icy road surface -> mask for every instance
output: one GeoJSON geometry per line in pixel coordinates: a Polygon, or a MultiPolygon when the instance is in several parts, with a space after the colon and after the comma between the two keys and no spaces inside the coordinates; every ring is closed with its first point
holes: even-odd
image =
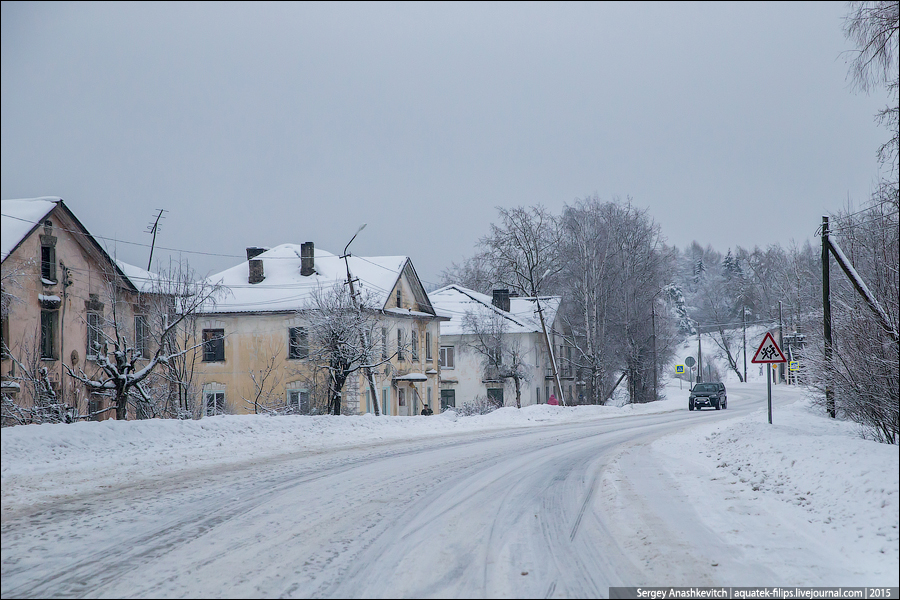
{"type": "Polygon", "coordinates": [[[89,490],[37,505],[4,505],[2,528],[2,597],[336,597],[605,597],[611,585],[863,585],[835,548],[824,546],[818,530],[781,508],[754,530],[762,504],[715,494],[698,499],[696,487],[679,485],[677,472],[699,468],[655,450],[653,442],[666,435],[757,411],[766,404],[763,386],[747,390],[729,389],[728,410],[689,412],[684,405],[670,412],[523,428],[444,435],[412,441],[395,441],[212,465],[159,480],[140,480],[107,489],[89,490]]]}

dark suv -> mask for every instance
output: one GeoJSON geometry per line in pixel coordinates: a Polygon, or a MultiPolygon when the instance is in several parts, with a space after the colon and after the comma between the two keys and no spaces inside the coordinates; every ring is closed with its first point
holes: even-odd
{"type": "Polygon", "coordinates": [[[722,409],[727,409],[727,396],[726,389],[723,383],[719,382],[711,382],[707,383],[699,383],[694,386],[690,393],[689,400],[689,410],[700,409],[703,407],[713,407],[717,410],[722,409]]]}

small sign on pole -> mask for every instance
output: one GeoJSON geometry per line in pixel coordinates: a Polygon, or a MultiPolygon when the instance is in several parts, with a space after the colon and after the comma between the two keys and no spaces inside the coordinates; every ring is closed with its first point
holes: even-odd
{"type": "MultiPolygon", "coordinates": [[[[752,360],[753,363],[761,363],[772,364],[773,369],[777,364],[787,362],[786,358],[774,339],[771,333],[767,332],[762,342],[756,352],[752,360]]],[[[772,404],[771,391],[772,379],[774,372],[770,374],[767,368],[766,372],[768,396],[768,422],[772,425],[772,404]]]]}
{"type": "Polygon", "coordinates": [[[684,369],[684,365],[676,365],[675,368],[675,373],[679,375],[684,374],[685,370],[684,369]]]}
{"type": "Polygon", "coordinates": [[[792,371],[799,371],[799,361],[795,360],[791,360],[793,361],[789,361],[789,370],[792,371]]]}

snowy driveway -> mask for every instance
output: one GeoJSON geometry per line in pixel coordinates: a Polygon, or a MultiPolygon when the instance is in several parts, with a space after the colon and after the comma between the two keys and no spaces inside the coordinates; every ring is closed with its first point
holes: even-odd
{"type": "Polygon", "coordinates": [[[615,585],[676,585],[634,550],[640,524],[677,519],[656,531],[646,525],[640,532],[643,547],[672,547],[671,530],[691,533],[678,543],[677,580],[711,581],[706,544],[727,545],[704,524],[688,502],[681,502],[675,515],[666,499],[679,496],[670,479],[652,465],[653,453],[640,451],[658,437],[701,423],[742,415],[765,405],[760,395],[730,391],[728,411],[678,411],[526,428],[447,435],[423,439],[283,455],[237,464],[216,464],[159,480],[142,480],[109,489],[84,492],[37,506],[5,506],[2,524],[2,595],[11,597],[602,597],[615,585]],[[636,503],[632,510],[613,505],[610,485],[630,479],[625,497],[636,503]],[[624,527],[630,517],[637,525],[624,527]]]}

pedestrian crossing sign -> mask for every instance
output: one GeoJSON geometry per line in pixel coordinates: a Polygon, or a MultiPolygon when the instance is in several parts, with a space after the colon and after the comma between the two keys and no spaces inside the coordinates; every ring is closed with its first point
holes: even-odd
{"type": "Polygon", "coordinates": [[[676,365],[675,368],[675,373],[678,374],[684,374],[685,371],[684,366],[685,365],[676,365]]]}
{"type": "Polygon", "coordinates": [[[767,332],[751,362],[756,363],[771,363],[771,364],[788,362],[786,358],[776,343],[771,333],[767,332]]]}

